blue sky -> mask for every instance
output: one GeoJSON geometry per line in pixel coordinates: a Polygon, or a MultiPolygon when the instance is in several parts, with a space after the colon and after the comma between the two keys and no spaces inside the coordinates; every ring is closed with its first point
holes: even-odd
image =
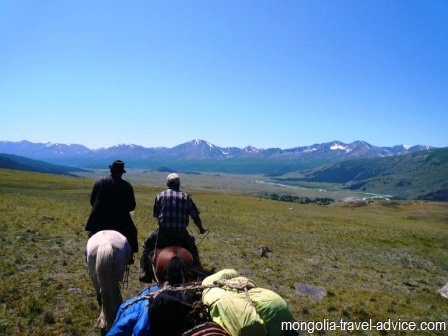
{"type": "Polygon", "coordinates": [[[223,147],[252,145],[261,148],[276,147],[287,148],[337,140],[348,142],[363,140],[375,145],[418,144],[448,147],[448,1],[416,0],[251,1],[245,0],[149,1],[1,0],[0,5],[0,140],[69,143],[83,144],[91,148],[107,147],[122,143],[169,147],[198,138],[223,147]]]}

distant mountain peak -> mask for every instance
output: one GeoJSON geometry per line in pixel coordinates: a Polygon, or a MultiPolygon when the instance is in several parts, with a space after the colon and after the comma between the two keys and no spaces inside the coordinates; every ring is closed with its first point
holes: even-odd
{"type": "Polygon", "coordinates": [[[347,148],[347,146],[345,146],[338,142],[334,142],[336,143],[332,143],[334,144],[330,146],[331,151],[332,150],[346,150],[347,148]]]}
{"type": "Polygon", "coordinates": [[[247,153],[259,153],[261,150],[253,146],[250,145],[243,148],[243,150],[247,153]]]}
{"type": "Polygon", "coordinates": [[[135,144],[128,144],[123,143],[110,147],[113,148],[136,148],[143,147],[135,144]]]}
{"type": "Polygon", "coordinates": [[[205,140],[199,139],[195,139],[189,142],[193,144],[195,145],[199,145],[202,144],[207,143],[205,140]]]}
{"type": "Polygon", "coordinates": [[[349,144],[336,140],[329,142],[285,149],[275,148],[261,149],[250,145],[243,148],[233,147],[219,147],[207,141],[198,138],[171,148],[163,147],[149,148],[134,144],[120,144],[108,148],[90,149],[84,146],[74,144],[32,143],[28,141],[14,142],[0,141],[0,153],[8,153],[59,164],[86,167],[91,166],[103,166],[115,159],[131,161],[134,167],[143,168],[157,168],[161,166],[166,166],[175,169],[178,165],[190,170],[201,170],[207,160],[207,167],[216,167],[217,172],[226,165],[234,164],[235,169],[243,169],[243,171],[267,172],[268,167],[273,165],[279,167],[278,171],[284,172],[292,169],[289,167],[312,167],[316,165],[327,164],[351,159],[362,158],[389,157],[431,149],[432,147],[418,145],[414,146],[398,145],[390,147],[381,147],[372,145],[364,141],[355,141],[349,144]],[[240,160],[237,164],[231,162],[236,159],[247,160],[248,168],[240,160]],[[263,165],[255,164],[251,160],[263,159],[263,165]]]}
{"type": "Polygon", "coordinates": [[[195,139],[194,139],[190,141],[185,142],[184,144],[190,144],[195,146],[203,144],[206,144],[207,142],[207,141],[197,138],[195,139]]]}
{"type": "Polygon", "coordinates": [[[195,139],[191,141],[184,144],[195,146],[193,147],[204,146],[208,146],[210,149],[216,147],[216,146],[207,141],[200,139],[195,139]]]}

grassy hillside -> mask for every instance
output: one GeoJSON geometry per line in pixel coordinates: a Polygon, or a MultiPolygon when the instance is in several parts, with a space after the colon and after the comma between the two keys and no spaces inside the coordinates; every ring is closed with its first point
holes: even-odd
{"type": "Polygon", "coordinates": [[[441,148],[418,152],[401,156],[382,158],[351,160],[305,172],[302,176],[290,178],[280,178],[276,180],[284,182],[304,181],[338,183],[342,184],[348,189],[374,193],[390,194],[399,199],[423,199],[441,201],[448,201],[448,148],[441,148]]]}
{"type": "MultiPolygon", "coordinates": [[[[437,295],[436,290],[448,281],[448,203],[414,202],[337,203],[331,206],[301,205],[264,200],[252,197],[202,191],[189,188],[202,213],[203,222],[211,233],[198,245],[204,264],[218,268],[235,268],[254,280],[257,285],[274,290],[285,298],[297,319],[308,321],[321,321],[325,318],[336,321],[343,319],[347,321],[385,320],[418,321],[448,321],[447,300],[437,295]],[[296,294],[294,288],[297,283],[324,287],[328,295],[321,299],[296,294]],[[260,258],[255,249],[260,245],[266,245],[274,251],[270,258],[260,258]]],[[[97,335],[99,331],[92,327],[98,312],[93,288],[89,281],[84,258],[86,239],[83,227],[90,210],[88,200],[93,181],[86,179],[0,169],[0,242],[2,247],[0,258],[0,335],[97,335]]],[[[151,217],[153,198],[160,189],[135,185],[137,204],[135,218],[140,243],[157,224],[151,217]]],[[[144,288],[138,281],[138,268],[132,266],[128,286],[123,289],[123,297],[128,298],[144,288]]]]}
{"type": "Polygon", "coordinates": [[[48,163],[43,161],[34,160],[20,156],[9,154],[0,154],[0,168],[20,170],[30,171],[55,174],[70,175],[75,172],[86,172],[86,170],[80,168],[70,167],[48,163]]]}

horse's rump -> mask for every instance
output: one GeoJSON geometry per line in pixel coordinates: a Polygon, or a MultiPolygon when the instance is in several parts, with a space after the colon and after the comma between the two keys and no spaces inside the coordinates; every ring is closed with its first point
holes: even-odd
{"type": "Polygon", "coordinates": [[[177,246],[169,246],[156,250],[153,260],[153,268],[156,281],[161,282],[168,281],[172,285],[183,283],[187,275],[188,269],[193,266],[193,258],[191,253],[185,248],[177,246]]]}
{"type": "Polygon", "coordinates": [[[101,311],[98,320],[97,325],[107,331],[113,323],[116,311],[122,301],[119,282],[122,281],[126,269],[126,265],[131,255],[130,247],[125,237],[118,232],[111,230],[104,230],[93,235],[88,241],[86,250],[89,273],[96,292],[98,302],[101,307],[101,311]]]}
{"type": "Polygon", "coordinates": [[[172,258],[176,256],[179,257],[185,262],[189,265],[193,265],[193,258],[191,252],[186,249],[186,248],[178,246],[168,246],[166,247],[157,249],[156,251],[155,258],[155,262],[159,263],[163,265],[172,258]]]}

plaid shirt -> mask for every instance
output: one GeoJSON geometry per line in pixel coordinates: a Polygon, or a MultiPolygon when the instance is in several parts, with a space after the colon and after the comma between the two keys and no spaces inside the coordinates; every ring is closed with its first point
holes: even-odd
{"type": "Polygon", "coordinates": [[[153,214],[158,220],[160,229],[163,230],[183,230],[188,226],[189,220],[189,215],[193,218],[198,217],[200,212],[189,195],[181,191],[173,189],[167,189],[157,195],[154,203],[153,214]]]}

